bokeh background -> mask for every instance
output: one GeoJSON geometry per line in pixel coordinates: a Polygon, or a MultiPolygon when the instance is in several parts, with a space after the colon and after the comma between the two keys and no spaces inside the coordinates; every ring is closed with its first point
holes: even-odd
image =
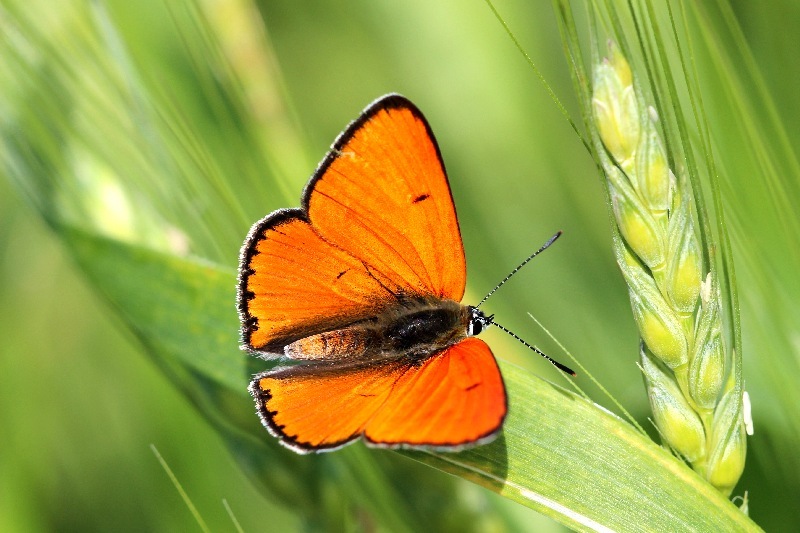
{"type": "MultiPolygon", "coordinates": [[[[37,31],[68,53],[89,32],[106,36],[107,64],[76,57],[72,75],[86,75],[85,92],[74,116],[91,116],[93,100],[119,109],[94,136],[115,139],[114,124],[122,129],[141,104],[124,94],[102,103],[103,87],[91,81],[98,71],[131,72],[170,106],[210,158],[252,159],[251,173],[263,172],[265,186],[254,191],[251,178],[233,184],[226,202],[240,202],[239,218],[218,222],[214,196],[198,187],[198,202],[185,201],[180,206],[217,231],[213,247],[192,236],[204,258],[233,269],[249,224],[275,208],[296,205],[304,183],[338,132],[378,95],[398,91],[413,100],[427,116],[440,144],[456,201],[468,260],[468,300],[476,301],[521,260],[557,230],[565,231],[561,240],[485,304],[503,323],[559,360],[565,357],[526,314],[538,317],[639,420],[646,424],[648,405],[636,364],[638,340],[623,282],[612,258],[608,218],[601,182],[588,153],[484,2],[362,1],[344,3],[316,0],[244,1],[200,0],[182,5],[161,0],[82,2],[0,1],[0,27],[6,52],[37,31]],[[227,135],[237,127],[222,123],[226,102],[207,97],[213,82],[198,75],[198,62],[219,65],[212,50],[197,49],[186,28],[211,33],[222,43],[246,97],[259,103],[251,127],[263,127],[268,154],[248,153],[245,144],[227,135]]],[[[199,527],[150,448],[156,446],[212,531],[236,529],[222,502],[226,500],[244,531],[297,529],[303,524],[294,511],[263,497],[231,459],[223,441],[147,356],[140,342],[85,278],[41,217],[23,180],[2,178],[0,184],[0,527],[4,531],[189,530],[199,527]]],[[[797,386],[799,360],[796,209],[798,185],[793,149],[800,138],[800,71],[794,58],[800,26],[800,5],[788,0],[767,3],[729,2],[751,57],[722,34],[730,23],[707,12],[708,24],[690,28],[698,42],[714,42],[731,60],[727,70],[742,86],[723,88],[724,76],[703,68],[705,57],[699,54],[701,80],[722,173],[742,297],[745,378],[754,404],[755,435],[749,439],[748,464],[735,494],[749,493],[751,517],[769,532],[800,529],[797,502],[800,485],[797,386]],[[757,164],[745,152],[756,140],[769,148],[761,154],[776,165],[757,164]],[[735,124],[739,114],[750,118],[761,138],[748,138],[735,124]],[[734,108],[729,89],[747,100],[734,108]],[[764,80],[754,79],[748,68],[757,68],[764,80]],[[771,136],[782,127],[786,137],[771,136]]],[[[550,1],[502,0],[496,5],[575,120],[580,116],[550,1]]],[[[37,135],[8,126],[34,85],[40,91],[61,91],[56,51],[31,47],[22,56],[42,69],[53,68],[53,85],[35,84],[17,61],[0,61],[6,89],[1,88],[5,175],[10,175],[14,135],[37,135]]],[[[497,519],[486,524],[499,530],[561,530],[557,523],[460,479],[456,490],[497,519]]],[[[486,335],[498,355],[553,380],[556,373],[524,349],[491,329],[486,335]]],[[[142,160],[160,157],[155,149],[138,152],[142,160]]],[[[598,403],[609,403],[586,384],[598,403]]],[[[135,204],[131,210],[142,213],[152,208],[135,204]]]]}

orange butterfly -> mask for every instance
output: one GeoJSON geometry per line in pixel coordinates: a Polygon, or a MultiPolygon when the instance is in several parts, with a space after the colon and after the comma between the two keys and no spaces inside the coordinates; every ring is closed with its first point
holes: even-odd
{"type": "Polygon", "coordinates": [[[460,304],[466,281],[465,257],[453,200],[438,147],[424,115],[403,96],[392,94],[373,102],[339,137],[306,186],[300,209],[280,209],[254,224],[241,250],[238,299],[244,348],[266,358],[285,356],[300,363],[257,374],[249,387],[264,425],[280,442],[298,453],[334,450],[362,436],[368,445],[382,447],[419,447],[452,450],[487,442],[498,434],[507,412],[507,399],[500,371],[488,345],[474,336],[494,322],[475,307],[460,304]]]}

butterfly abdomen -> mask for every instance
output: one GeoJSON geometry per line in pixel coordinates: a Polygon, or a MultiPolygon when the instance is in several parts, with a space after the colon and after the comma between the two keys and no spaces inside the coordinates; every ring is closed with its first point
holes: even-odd
{"type": "Polygon", "coordinates": [[[364,358],[377,351],[380,344],[380,340],[375,330],[363,324],[355,324],[355,325],[306,337],[292,343],[285,348],[286,355],[294,359],[323,359],[334,360],[340,358],[364,358]]]}

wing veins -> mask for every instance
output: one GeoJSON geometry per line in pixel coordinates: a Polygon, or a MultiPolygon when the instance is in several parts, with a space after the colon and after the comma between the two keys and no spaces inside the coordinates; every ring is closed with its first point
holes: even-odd
{"type": "MultiPolygon", "coordinates": [[[[318,194],[322,195],[341,206],[353,214],[358,220],[359,225],[366,230],[387,248],[397,253],[397,255],[410,270],[416,274],[417,272],[403,255],[399,254],[397,250],[386,241],[381,235],[377,233],[368,225],[362,221],[367,220],[359,213],[338,200],[321,191],[314,191],[318,194]]],[[[410,244],[412,249],[417,252],[416,248],[402,233],[397,232],[406,242],[410,244]]],[[[404,276],[394,269],[388,268],[399,278],[404,280],[404,276]]],[[[374,265],[369,265],[380,273],[386,275],[382,270],[374,265]]],[[[421,258],[417,254],[417,258],[422,262],[421,258]]],[[[366,263],[363,259],[356,257],[356,258],[366,263]]],[[[430,288],[430,283],[426,289],[430,288]]],[[[390,226],[391,224],[386,224],[390,226]]]]}

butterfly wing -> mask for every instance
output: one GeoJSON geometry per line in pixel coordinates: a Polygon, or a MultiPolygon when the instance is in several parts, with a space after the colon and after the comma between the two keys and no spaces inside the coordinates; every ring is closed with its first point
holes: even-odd
{"type": "Polygon", "coordinates": [[[412,362],[403,358],[375,363],[362,363],[339,366],[303,365],[274,370],[255,377],[250,388],[265,426],[287,446],[301,453],[332,450],[364,435],[368,444],[384,447],[423,447],[453,450],[488,440],[500,429],[507,411],[506,397],[501,375],[489,347],[479,339],[469,338],[434,354],[422,362],[412,362]]]}
{"type": "Polygon", "coordinates": [[[364,261],[390,279],[392,284],[414,292],[460,301],[464,294],[466,273],[464,253],[453,201],[440,153],[432,132],[421,112],[408,100],[398,95],[389,95],[374,103],[340,137],[308,186],[304,196],[304,203],[313,226],[323,238],[345,249],[357,252],[364,261]]]}
{"type": "Polygon", "coordinates": [[[304,212],[298,209],[276,211],[255,226],[242,251],[239,290],[239,306],[242,323],[242,334],[245,347],[264,353],[283,354],[284,346],[318,332],[337,329],[345,325],[374,315],[387,304],[386,290],[377,277],[369,273],[361,260],[323,239],[313,229],[304,212]]]}
{"type": "Polygon", "coordinates": [[[264,426],[286,446],[300,453],[334,450],[359,437],[368,422],[387,399],[395,382],[409,369],[409,365],[394,360],[387,363],[375,364],[362,363],[331,366],[318,363],[305,364],[276,369],[256,376],[251,383],[250,390],[256,401],[258,411],[264,426]]]}
{"type": "Polygon", "coordinates": [[[282,353],[285,345],[315,333],[336,329],[374,315],[404,296],[435,296],[460,301],[464,293],[466,272],[463,246],[449,186],[436,142],[420,110],[400,95],[389,95],[373,103],[341,134],[305,189],[302,209],[277,211],[254,225],[241,251],[238,299],[245,347],[264,353],[282,353]]]}
{"type": "Polygon", "coordinates": [[[404,374],[395,384],[387,400],[367,425],[364,434],[367,442],[374,445],[390,447],[405,445],[455,449],[483,442],[493,438],[502,425],[507,411],[507,401],[504,384],[495,359],[488,345],[475,337],[466,339],[439,352],[419,366],[404,374]]]}

